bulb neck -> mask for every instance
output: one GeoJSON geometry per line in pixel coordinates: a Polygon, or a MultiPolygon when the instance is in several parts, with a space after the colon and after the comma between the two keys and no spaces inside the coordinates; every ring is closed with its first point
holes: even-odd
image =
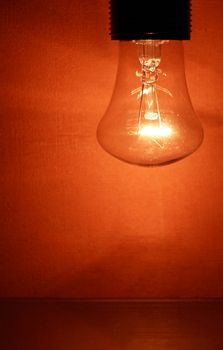
{"type": "Polygon", "coordinates": [[[141,76],[142,80],[142,84],[146,87],[147,87],[153,84],[158,80],[159,74],[159,67],[161,60],[161,44],[162,42],[158,40],[142,40],[140,41],[135,41],[139,48],[139,61],[141,65],[141,73],[138,73],[137,76],[141,76]]]}

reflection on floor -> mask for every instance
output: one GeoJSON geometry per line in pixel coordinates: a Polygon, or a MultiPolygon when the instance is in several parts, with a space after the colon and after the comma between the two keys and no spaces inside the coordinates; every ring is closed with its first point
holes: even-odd
{"type": "Polygon", "coordinates": [[[106,301],[36,300],[15,300],[7,301],[1,300],[0,305],[0,350],[46,350],[91,350],[151,350],[196,350],[223,350],[223,300],[213,300],[193,301],[189,300],[173,301],[106,301]]]}

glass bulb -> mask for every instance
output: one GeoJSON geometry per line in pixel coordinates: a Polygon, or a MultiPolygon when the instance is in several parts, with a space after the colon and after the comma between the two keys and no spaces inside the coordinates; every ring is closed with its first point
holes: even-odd
{"type": "Polygon", "coordinates": [[[109,106],[97,129],[97,137],[100,144],[107,152],[124,161],[135,164],[148,166],[163,165],[184,158],[196,150],[202,142],[203,136],[203,129],[193,110],[187,88],[184,70],[183,46],[181,41],[140,40],[138,41],[121,41],[119,62],[115,86],[109,106]]]}

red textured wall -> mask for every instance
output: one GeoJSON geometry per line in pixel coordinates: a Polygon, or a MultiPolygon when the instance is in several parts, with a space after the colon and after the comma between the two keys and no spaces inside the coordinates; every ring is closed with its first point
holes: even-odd
{"type": "Polygon", "coordinates": [[[222,61],[223,1],[193,0],[193,41],[185,43],[185,55],[188,84],[194,106],[204,126],[205,138],[203,145],[194,155],[177,163],[161,168],[143,168],[126,164],[106,154],[97,143],[95,134],[97,125],[105,110],[111,96],[117,65],[117,43],[110,41],[108,34],[107,0],[88,1],[28,0],[14,1],[10,0],[1,4],[0,30],[2,34],[0,107],[1,111],[0,128],[1,157],[0,162],[1,211],[0,242],[0,296],[124,297],[223,297],[223,147],[222,61]]]}

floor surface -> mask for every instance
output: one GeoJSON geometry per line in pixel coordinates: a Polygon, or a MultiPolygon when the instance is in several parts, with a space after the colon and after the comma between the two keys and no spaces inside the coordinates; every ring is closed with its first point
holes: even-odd
{"type": "Polygon", "coordinates": [[[219,350],[223,349],[223,301],[219,300],[193,301],[109,301],[86,301],[58,300],[15,300],[7,301],[1,300],[0,305],[0,350],[52,350],[127,350],[171,350],[219,350]]]}

